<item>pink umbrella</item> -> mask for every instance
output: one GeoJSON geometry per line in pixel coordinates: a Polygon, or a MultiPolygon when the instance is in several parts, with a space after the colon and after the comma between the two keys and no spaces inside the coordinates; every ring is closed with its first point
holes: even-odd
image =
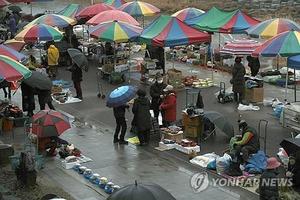
{"type": "Polygon", "coordinates": [[[0,0],[0,8],[4,7],[8,5],[10,5],[10,3],[8,1],[4,0],[0,0]]]}
{"type": "Polygon", "coordinates": [[[98,25],[98,24],[111,21],[115,21],[124,22],[132,25],[139,26],[139,24],[132,16],[125,12],[118,10],[107,10],[109,11],[105,11],[98,14],[89,20],[87,22],[88,25],[98,25]]]}
{"type": "Polygon", "coordinates": [[[115,10],[115,8],[109,5],[107,5],[103,3],[97,3],[99,4],[95,4],[87,7],[83,9],[78,13],[76,15],[77,18],[89,19],[100,13],[104,11],[111,10],[115,10]]]}
{"type": "Polygon", "coordinates": [[[226,54],[237,55],[250,55],[254,52],[256,48],[260,47],[262,44],[259,42],[254,40],[246,39],[243,39],[239,40],[234,40],[225,44],[223,48],[220,51],[220,53],[226,54]]]}

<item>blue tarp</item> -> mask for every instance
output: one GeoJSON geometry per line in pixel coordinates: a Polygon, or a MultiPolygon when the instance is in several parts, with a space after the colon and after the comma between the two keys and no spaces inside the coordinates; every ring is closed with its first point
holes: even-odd
{"type": "Polygon", "coordinates": [[[296,55],[298,56],[293,56],[288,58],[288,67],[293,69],[300,70],[300,55],[296,55]]]}
{"type": "Polygon", "coordinates": [[[250,157],[251,158],[247,161],[247,165],[245,167],[245,171],[246,171],[252,174],[262,173],[266,168],[267,166],[267,158],[264,152],[260,150],[257,153],[250,157]]]}

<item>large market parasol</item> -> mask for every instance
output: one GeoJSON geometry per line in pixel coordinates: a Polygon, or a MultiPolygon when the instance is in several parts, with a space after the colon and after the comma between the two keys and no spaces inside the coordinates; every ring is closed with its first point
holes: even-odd
{"type": "Polygon", "coordinates": [[[136,96],[137,88],[133,86],[127,85],[126,86],[122,86],[117,88],[111,92],[107,99],[107,101],[106,105],[109,107],[117,107],[125,104],[131,100],[136,96]]]}
{"type": "Polygon", "coordinates": [[[75,17],[78,18],[80,18],[89,19],[98,14],[104,11],[110,10],[114,10],[115,8],[111,6],[107,5],[103,3],[97,3],[99,4],[95,4],[87,7],[78,12],[75,17]]]}
{"type": "Polygon", "coordinates": [[[4,43],[4,45],[9,47],[15,50],[20,52],[24,47],[26,44],[24,41],[20,41],[13,39],[9,39],[11,40],[6,40],[4,43]]]}
{"type": "Polygon", "coordinates": [[[70,26],[70,25],[74,25],[78,22],[75,19],[63,16],[64,15],[52,14],[45,14],[47,15],[43,15],[34,20],[24,27],[26,28],[33,25],[38,24],[42,24],[51,26],[60,28],[64,28],[70,26]]]}
{"type": "Polygon", "coordinates": [[[6,56],[2,55],[0,55],[0,82],[4,81],[5,80],[9,82],[20,81],[18,80],[26,79],[30,77],[32,73],[29,69],[20,63],[6,56]]]}
{"type": "Polygon", "coordinates": [[[141,34],[142,30],[142,28],[122,22],[116,21],[111,22],[103,23],[91,28],[89,31],[91,37],[96,38],[100,40],[118,43],[122,42],[126,42],[135,39],[141,34]]]}
{"type": "Polygon", "coordinates": [[[300,25],[295,22],[289,19],[279,18],[275,18],[277,19],[270,19],[259,23],[252,27],[247,30],[246,29],[247,34],[251,36],[251,37],[262,38],[268,39],[277,35],[283,32],[288,31],[292,31],[292,30],[296,31],[300,31],[300,25]]]}
{"type": "Polygon", "coordinates": [[[68,118],[61,113],[57,111],[51,110],[42,110],[32,116],[32,133],[38,136],[39,137],[43,137],[60,136],[62,133],[71,128],[68,118]]]}
{"type": "Polygon", "coordinates": [[[122,188],[121,188],[112,194],[106,199],[109,200],[142,200],[140,199],[147,200],[176,200],[170,193],[160,186],[156,184],[149,183],[145,184],[137,184],[137,182],[135,182],[135,184],[128,185],[122,188]]]}
{"type": "Polygon", "coordinates": [[[8,5],[10,5],[10,2],[9,2],[5,0],[0,0],[0,8],[2,8],[8,5]]]}
{"type": "Polygon", "coordinates": [[[31,43],[45,41],[58,41],[62,39],[62,32],[61,32],[57,29],[47,25],[39,24],[34,25],[30,26],[23,30],[15,36],[15,39],[18,40],[24,41],[27,43],[31,43]]]}
{"type": "Polygon", "coordinates": [[[260,21],[253,18],[249,16],[240,10],[229,11],[225,11],[214,7],[204,14],[200,16],[186,21],[187,24],[191,25],[196,28],[201,30],[210,32],[229,33],[233,33],[238,34],[243,33],[249,28],[259,23],[260,21]]]}
{"type": "Polygon", "coordinates": [[[261,46],[261,43],[257,41],[248,39],[242,39],[238,40],[235,40],[228,42],[224,45],[220,51],[221,54],[240,55],[251,55],[255,50],[257,48],[261,46]]]}
{"type": "Polygon", "coordinates": [[[116,8],[118,8],[127,2],[124,0],[105,0],[104,3],[108,5],[112,6],[116,8]]]}
{"type": "Polygon", "coordinates": [[[80,4],[69,4],[69,5],[64,8],[64,9],[57,13],[57,14],[72,18],[75,18],[76,14],[80,11],[81,7],[80,4]]]}
{"type": "Polygon", "coordinates": [[[197,30],[185,24],[185,23],[174,17],[169,16],[165,15],[162,15],[154,21],[147,27],[145,29],[142,33],[140,37],[141,42],[143,42],[149,45],[164,47],[171,46],[187,45],[189,44],[205,42],[210,42],[212,37],[208,34],[197,30]]]}
{"type": "Polygon", "coordinates": [[[125,12],[118,10],[108,10],[110,11],[105,11],[98,14],[89,20],[88,20],[86,24],[91,25],[97,25],[101,23],[112,21],[116,20],[120,22],[124,22],[129,23],[129,24],[138,26],[140,25],[132,16],[125,12]]]}
{"type": "Polygon", "coordinates": [[[288,57],[300,54],[300,32],[298,31],[287,31],[273,37],[265,42],[258,48],[253,52],[253,56],[275,57],[278,56],[284,57],[288,57]]]}
{"type": "Polygon", "coordinates": [[[16,61],[23,63],[24,62],[27,60],[27,56],[11,48],[6,46],[7,45],[0,45],[0,55],[8,56],[9,57],[16,61]]]}
{"type": "Polygon", "coordinates": [[[178,11],[171,16],[176,17],[182,21],[184,21],[189,20],[193,18],[198,17],[205,13],[205,11],[192,7],[188,7],[190,8],[186,8],[178,11]]]}
{"type": "Polygon", "coordinates": [[[137,0],[126,3],[120,7],[119,6],[119,10],[123,11],[131,15],[132,16],[136,17],[147,16],[153,16],[159,13],[160,13],[160,9],[148,3],[140,1],[135,1],[137,0]]]}

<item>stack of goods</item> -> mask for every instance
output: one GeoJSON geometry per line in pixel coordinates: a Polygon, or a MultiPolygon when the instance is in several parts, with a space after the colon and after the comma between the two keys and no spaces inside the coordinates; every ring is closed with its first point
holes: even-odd
{"type": "Polygon", "coordinates": [[[108,178],[104,177],[101,177],[100,179],[100,175],[97,173],[93,173],[93,171],[84,166],[81,166],[81,164],[77,163],[73,168],[78,174],[83,175],[84,178],[88,180],[93,184],[104,190],[107,194],[113,194],[111,193],[121,188],[119,187],[121,186],[116,185],[113,183],[108,181],[108,178]]]}
{"type": "Polygon", "coordinates": [[[245,76],[246,83],[245,96],[245,100],[246,100],[253,103],[263,102],[264,98],[263,80],[253,77],[245,76]]]}
{"type": "Polygon", "coordinates": [[[23,112],[18,106],[11,104],[9,104],[4,110],[4,116],[8,118],[10,117],[15,118],[22,118],[23,116],[23,112]]]}
{"type": "Polygon", "coordinates": [[[159,147],[163,148],[167,150],[174,149],[176,146],[176,141],[167,139],[163,139],[159,144],[159,147]]]}
{"type": "Polygon", "coordinates": [[[184,85],[188,87],[201,88],[205,88],[214,86],[213,85],[213,81],[209,78],[203,79],[199,79],[195,76],[188,76],[183,79],[183,81],[184,85]]]}
{"type": "Polygon", "coordinates": [[[172,140],[178,142],[178,143],[182,141],[183,137],[183,132],[181,128],[176,126],[171,126],[167,128],[161,128],[161,131],[164,137],[164,139],[167,139],[172,140]]]}
{"type": "Polygon", "coordinates": [[[59,154],[61,158],[65,158],[69,156],[73,156],[80,157],[81,155],[81,151],[79,149],[75,148],[73,144],[69,144],[71,145],[62,145],[62,147],[60,149],[59,154]]]}
{"type": "Polygon", "coordinates": [[[180,89],[184,87],[184,84],[182,82],[182,72],[178,70],[174,69],[169,69],[167,73],[168,75],[168,83],[174,87],[176,89],[180,89]]]}
{"type": "Polygon", "coordinates": [[[179,143],[177,143],[175,148],[179,151],[187,154],[191,154],[192,152],[196,152],[196,153],[200,152],[200,146],[198,146],[194,141],[186,140],[188,139],[184,139],[179,143]]]}
{"type": "Polygon", "coordinates": [[[65,103],[68,99],[69,96],[72,96],[69,89],[73,85],[70,82],[62,80],[56,80],[52,82],[54,83],[53,84],[52,89],[51,91],[53,99],[61,103],[65,103]]]}

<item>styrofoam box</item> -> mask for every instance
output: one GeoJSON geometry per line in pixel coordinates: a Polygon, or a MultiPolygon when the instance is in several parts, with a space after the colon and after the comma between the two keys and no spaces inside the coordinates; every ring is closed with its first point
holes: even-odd
{"type": "Polygon", "coordinates": [[[163,142],[159,142],[159,147],[164,148],[168,150],[173,149],[177,146],[176,145],[175,143],[173,144],[164,144],[163,142]]]}
{"type": "Polygon", "coordinates": [[[64,160],[62,162],[62,166],[66,169],[68,169],[66,170],[73,168],[76,164],[80,163],[78,161],[74,162],[70,162],[68,163],[64,160]]]}
{"type": "Polygon", "coordinates": [[[198,146],[192,147],[184,147],[180,145],[176,144],[175,147],[175,149],[186,154],[189,154],[193,152],[191,151],[195,151],[196,153],[200,152],[200,146],[196,145],[198,146]]]}

